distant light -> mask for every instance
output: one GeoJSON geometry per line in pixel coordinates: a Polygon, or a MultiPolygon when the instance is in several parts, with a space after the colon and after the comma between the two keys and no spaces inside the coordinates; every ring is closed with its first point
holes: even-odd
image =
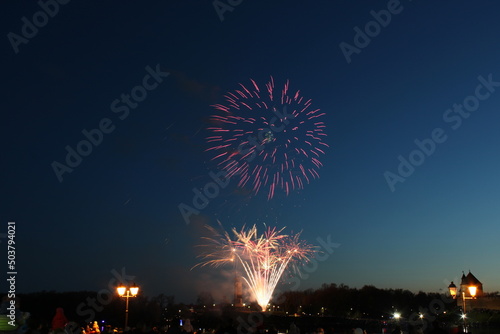
{"type": "Polygon", "coordinates": [[[395,319],[399,319],[401,316],[402,315],[398,312],[396,312],[395,311],[394,316],[395,319]]]}
{"type": "Polygon", "coordinates": [[[117,291],[120,296],[123,296],[124,295],[126,291],[126,287],[124,286],[119,286],[118,288],[117,286],[117,291]]]}
{"type": "Polygon", "coordinates": [[[448,287],[450,294],[454,299],[456,298],[457,290],[457,289],[456,285],[452,282],[451,283],[448,287]]]}
{"type": "Polygon", "coordinates": [[[139,291],[139,287],[134,284],[134,285],[129,288],[131,289],[129,289],[131,294],[133,295],[131,296],[135,296],[137,295],[139,291]]]}
{"type": "Polygon", "coordinates": [[[477,287],[475,286],[470,286],[468,287],[470,295],[474,298],[476,295],[477,291],[477,287]]]}
{"type": "Polygon", "coordinates": [[[466,317],[465,313],[464,315],[463,313],[461,316],[462,319],[465,319],[466,317]]]}
{"type": "Polygon", "coordinates": [[[423,314],[419,314],[420,319],[423,319],[424,317],[424,315],[423,314]]]}

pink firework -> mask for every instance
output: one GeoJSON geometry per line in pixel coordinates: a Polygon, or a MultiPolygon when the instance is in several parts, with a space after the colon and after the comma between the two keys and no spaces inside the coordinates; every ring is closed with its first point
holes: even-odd
{"type": "Polygon", "coordinates": [[[219,167],[224,170],[229,178],[238,177],[238,186],[251,188],[254,194],[265,191],[269,200],[274,197],[276,189],[281,189],[288,195],[292,190],[301,189],[313,179],[319,178],[318,169],[322,167],[320,157],[325,153],[323,148],[329,146],[323,142],[325,125],[322,118],[325,114],[310,106],[312,101],[301,96],[299,91],[290,91],[288,80],[282,89],[276,89],[272,76],[264,89],[260,88],[254,80],[250,79],[251,84],[246,86],[240,83],[241,88],[225,94],[225,104],[217,104],[213,106],[218,113],[210,118],[213,125],[207,129],[212,133],[206,138],[211,147],[206,150],[214,154],[212,160],[216,161],[219,167]]]}

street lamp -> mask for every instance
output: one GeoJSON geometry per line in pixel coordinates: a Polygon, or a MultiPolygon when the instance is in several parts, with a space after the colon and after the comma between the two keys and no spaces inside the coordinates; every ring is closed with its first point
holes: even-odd
{"type": "Polygon", "coordinates": [[[468,299],[475,299],[475,298],[477,291],[477,287],[475,286],[469,286],[468,289],[471,296],[472,297],[468,299]]]}
{"type": "Polygon", "coordinates": [[[125,322],[124,331],[126,330],[128,323],[128,317],[129,309],[128,311],[129,299],[131,297],[136,297],[139,291],[139,287],[134,284],[132,286],[128,287],[121,285],[117,287],[117,292],[120,297],[126,298],[126,307],[125,322]]]}
{"type": "MultiPolygon", "coordinates": [[[[466,328],[466,300],[469,299],[476,299],[477,290],[477,286],[471,285],[467,287],[468,291],[469,291],[470,297],[465,296],[465,291],[461,291],[462,296],[463,308],[463,312],[462,316],[464,323],[464,330],[468,330],[466,328]]],[[[457,288],[456,286],[452,281],[448,288],[451,296],[455,299],[457,298],[457,288]]]]}
{"type": "Polygon", "coordinates": [[[457,290],[457,289],[456,285],[452,282],[451,283],[448,287],[450,294],[454,300],[456,298],[457,290]]]}

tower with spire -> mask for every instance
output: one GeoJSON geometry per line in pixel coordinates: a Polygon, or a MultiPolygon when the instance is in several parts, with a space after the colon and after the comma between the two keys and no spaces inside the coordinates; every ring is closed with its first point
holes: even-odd
{"type": "Polygon", "coordinates": [[[234,290],[234,306],[237,307],[243,307],[243,292],[241,279],[236,275],[235,277],[234,290]]]}
{"type": "Polygon", "coordinates": [[[462,276],[459,293],[460,298],[462,296],[462,292],[464,292],[467,298],[471,297],[469,290],[469,286],[475,286],[477,290],[476,291],[476,296],[474,297],[481,297],[483,294],[483,284],[472,274],[470,270],[469,269],[469,274],[465,275],[464,271],[462,276]]]}

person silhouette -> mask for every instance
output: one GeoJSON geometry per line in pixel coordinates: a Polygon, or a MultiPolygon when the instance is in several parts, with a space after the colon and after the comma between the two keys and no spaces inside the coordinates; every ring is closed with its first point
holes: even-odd
{"type": "Polygon", "coordinates": [[[57,331],[57,330],[62,331],[64,331],[65,327],[65,326],[68,322],[67,318],[65,317],[63,308],[62,307],[58,307],[57,309],[56,307],[56,313],[52,320],[52,330],[57,331]]]}

